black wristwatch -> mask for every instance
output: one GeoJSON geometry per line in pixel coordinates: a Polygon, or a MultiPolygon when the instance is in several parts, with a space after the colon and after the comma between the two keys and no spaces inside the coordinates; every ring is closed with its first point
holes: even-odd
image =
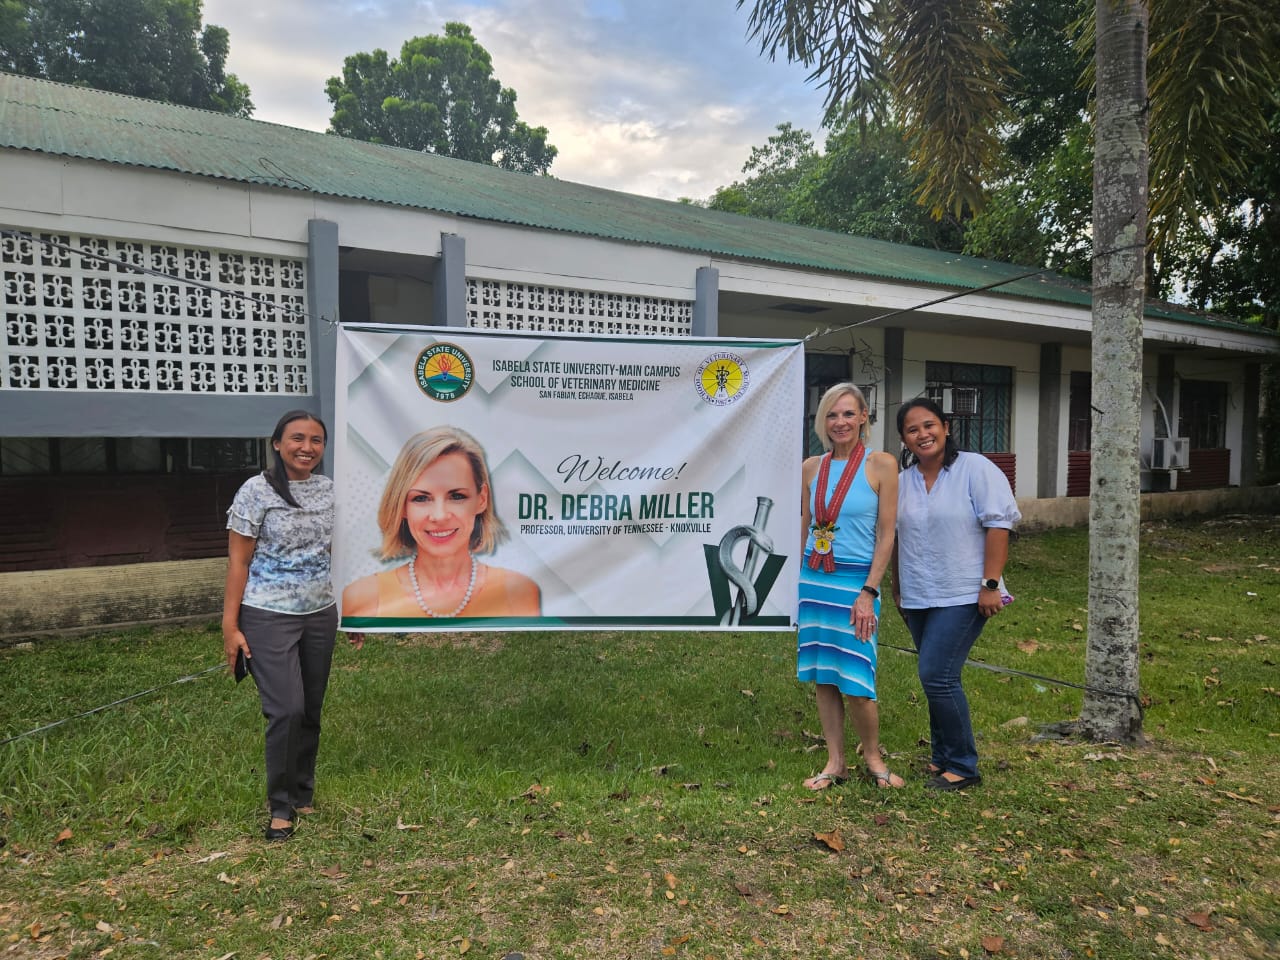
{"type": "Polygon", "coordinates": [[[990,590],[999,590],[999,580],[987,578],[981,581],[981,587],[990,590]]]}

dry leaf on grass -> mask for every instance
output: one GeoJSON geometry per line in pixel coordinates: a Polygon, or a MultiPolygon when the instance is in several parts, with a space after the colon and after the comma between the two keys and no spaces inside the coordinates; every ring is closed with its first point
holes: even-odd
{"type": "Polygon", "coordinates": [[[1255,805],[1262,805],[1263,801],[1258,798],[1240,795],[1230,791],[1218,790],[1216,792],[1231,799],[1255,805]]]}
{"type": "Polygon", "coordinates": [[[550,792],[550,788],[544,786],[535,781],[520,797],[529,801],[536,804],[541,796],[550,792]]]}
{"type": "Polygon", "coordinates": [[[824,844],[833,851],[840,852],[845,849],[845,843],[838,827],[827,833],[817,832],[814,833],[814,838],[824,844]]]}
{"type": "Polygon", "coordinates": [[[989,954],[996,954],[1002,952],[1004,945],[1004,937],[992,935],[990,936],[984,936],[981,941],[982,949],[989,954]]]}
{"type": "Polygon", "coordinates": [[[1214,928],[1210,922],[1210,914],[1206,912],[1195,912],[1186,915],[1183,919],[1189,924],[1204,932],[1211,932],[1214,928]]]}

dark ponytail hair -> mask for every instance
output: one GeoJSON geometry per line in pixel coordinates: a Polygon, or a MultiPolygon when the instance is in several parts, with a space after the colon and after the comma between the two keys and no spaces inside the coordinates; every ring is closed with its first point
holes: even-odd
{"type": "MultiPolygon", "coordinates": [[[[937,402],[924,396],[911,399],[901,405],[897,413],[897,426],[900,439],[905,439],[903,435],[905,420],[908,412],[914,408],[924,408],[938,418],[941,423],[949,428],[951,423],[951,417],[945,413],[937,402]]],[[[944,451],[942,468],[949,468],[959,456],[960,450],[952,434],[948,428],[944,451]]],[[[919,461],[905,446],[900,455],[900,465],[903,470],[919,461]]]]}
{"type": "MultiPolygon", "coordinates": [[[[318,416],[306,410],[296,409],[285,413],[278,422],[271,436],[272,446],[272,464],[263,470],[263,475],[274,491],[289,505],[296,508],[300,506],[290,491],[288,476],[281,454],[273,445],[280,442],[286,428],[290,423],[300,420],[310,420],[320,424],[327,444],[328,438],[327,426],[318,416]]],[[[314,469],[318,469],[323,460],[317,462],[314,469]]]]}

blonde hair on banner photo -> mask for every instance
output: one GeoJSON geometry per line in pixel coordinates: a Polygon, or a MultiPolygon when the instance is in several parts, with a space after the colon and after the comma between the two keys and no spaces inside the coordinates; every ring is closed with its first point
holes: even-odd
{"type": "MultiPolygon", "coordinates": [[[[836,403],[845,395],[852,396],[864,413],[869,412],[866,400],[859,387],[848,381],[831,386],[823,395],[817,407],[815,418],[814,429],[826,451],[832,450],[832,443],[826,429],[826,417],[836,403]]],[[[870,433],[870,417],[862,422],[859,438],[864,444],[869,443],[870,433]]]]}
{"type": "Polygon", "coordinates": [[[469,543],[472,553],[490,554],[508,535],[496,512],[495,501],[483,448],[470,434],[456,427],[445,425],[419,432],[406,441],[393,464],[380,501],[377,516],[382,538],[379,554],[383,560],[392,560],[413,554],[417,548],[404,519],[405,499],[414,482],[424,470],[442,456],[453,453],[463,453],[470,463],[478,491],[487,487],[489,494],[487,507],[476,519],[469,543]]]}

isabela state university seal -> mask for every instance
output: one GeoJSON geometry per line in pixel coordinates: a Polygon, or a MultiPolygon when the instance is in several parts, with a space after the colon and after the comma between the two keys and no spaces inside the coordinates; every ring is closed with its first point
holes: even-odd
{"type": "Polygon", "coordinates": [[[432,399],[443,402],[451,402],[464,396],[472,386],[474,378],[474,365],[468,354],[454,343],[438,342],[422,350],[415,363],[415,371],[417,382],[421,390],[432,399]]]}

